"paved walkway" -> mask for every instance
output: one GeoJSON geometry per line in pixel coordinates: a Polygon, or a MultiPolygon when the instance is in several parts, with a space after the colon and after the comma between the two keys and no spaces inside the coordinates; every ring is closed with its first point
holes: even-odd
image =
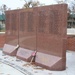
{"type": "Polygon", "coordinates": [[[3,54],[1,50],[0,51],[0,75],[75,75],[75,52],[71,51],[67,51],[67,55],[65,56],[67,56],[66,69],[67,70],[61,71],[50,71],[45,69],[38,66],[33,65],[29,65],[28,62],[26,62],[16,58],[17,57],[13,57],[3,54]]]}

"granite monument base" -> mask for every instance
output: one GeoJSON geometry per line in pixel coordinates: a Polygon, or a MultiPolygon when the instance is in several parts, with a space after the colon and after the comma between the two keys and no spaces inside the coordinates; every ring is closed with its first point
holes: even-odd
{"type": "Polygon", "coordinates": [[[59,71],[64,70],[66,69],[66,65],[65,67],[66,64],[66,61],[65,60],[66,58],[64,58],[57,56],[52,55],[39,52],[37,52],[35,60],[35,64],[44,68],[51,70],[61,70],[59,71]],[[65,64],[65,65],[64,66],[64,64],[65,64]],[[60,65],[61,65],[61,66],[60,67],[60,65]]]}
{"type": "Polygon", "coordinates": [[[3,53],[11,56],[16,56],[17,51],[19,47],[19,45],[15,46],[7,44],[5,44],[3,48],[3,53]]]}
{"type": "MultiPolygon", "coordinates": [[[[18,57],[16,58],[18,58],[25,61],[30,62],[32,58],[32,54],[34,51],[28,49],[20,48],[19,49],[16,56],[18,57]]],[[[33,60],[34,62],[34,59],[33,60]]]]}

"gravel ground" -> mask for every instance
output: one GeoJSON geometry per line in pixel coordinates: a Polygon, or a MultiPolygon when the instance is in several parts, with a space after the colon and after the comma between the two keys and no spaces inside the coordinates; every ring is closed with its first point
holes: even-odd
{"type": "Polygon", "coordinates": [[[4,54],[3,55],[2,50],[0,50],[0,75],[16,75],[14,74],[19,75],[75,75],[75,57],[74,59],[75,55],[75,52],[71,51],[67,51],[66,58],[67,56],[66,69],[67,70],[61,71],[53,71],[47,70],[41,67],[33,65],[30,65],[29,63],[16,58],[17,57],[12,57],[4,54]]]}

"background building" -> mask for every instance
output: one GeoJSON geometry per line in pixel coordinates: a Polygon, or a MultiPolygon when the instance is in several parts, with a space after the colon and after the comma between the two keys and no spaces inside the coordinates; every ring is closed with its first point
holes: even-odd
{"type": "Polygon", "coordinates": [[[6,15],[2,14],[0,16],[0,32],[6,31],[5,30],[5,16],[6,15]]]}

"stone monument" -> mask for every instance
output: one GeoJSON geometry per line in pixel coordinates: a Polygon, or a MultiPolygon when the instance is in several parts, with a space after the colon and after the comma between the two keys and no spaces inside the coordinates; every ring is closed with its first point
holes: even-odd
{"type": "Polygon", "coordinates": [[[18,47],[19,47],[18,43],[19,44],[18,34],[19,36],[18,32],[19,34],[18,29],[19,28],[18,25],[19,21],[18,14],[18,10],[12,10],[14,11],[8,10],[10,11],[6,11],[6,33],[5,38],[6,36],[5,40],[6,38],[6,42],[4,46],[3,51],[6,55],[7,54],[14,56],[16,55],[18,47]]]}
{"type": "MultiPolygon", "coordinates": [[[[64,70],[66,67],[66,51],[67,47],[66,45],[67,41],[66,43],[67,37],[67,5],[65,4],[60,4],[56,5],[53,5],[38,7],[26,9],[12,10],[10,14],[10,12],[11,11],[7,11],[6,14],[6,44],[7,45],[15,46],[18,45],[20,46],[17,52],[17,54],[15,53],[17,57],[23,60],[30,61],[31,61],[32,57],[35,56],[35,58],[33,59],[35,62],[35,64],[46,68],[52,70],[64,70]],[[10,15],[10,18],[9,16],[10,15]]],[[[6,52],[5,51],[9,52],[11,51],[11,48],[8,49],[10,51],[7,51],[7,48],[6,50],[4,46],[4,50],[2,51],[6,52]]],[[[12,52],[17,49],[12,48],[14,49],[13,50],[12,52]]]]}

